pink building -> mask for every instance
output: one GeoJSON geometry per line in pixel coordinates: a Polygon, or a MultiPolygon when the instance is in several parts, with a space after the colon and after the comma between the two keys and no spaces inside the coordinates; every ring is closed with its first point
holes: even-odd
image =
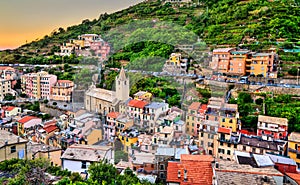
{"type": "Polygon", "coordinates": [[[108,43],[102,40],[98,40],[90,42],[90,49],[94,52],[96,56],[100,58],[100,60],[105,60],[107,59],[110,52],[110,47],[108,43]]]}
{"type": "Polygon", "coordinates": [[[11,81],[12,89],[17,82],[16,78],[15,80],[16,74],[16,70],[14,68],[6,66],[0,66],[0,73],[1,79],[9,80],[11,81]]]}
{"type": "Polygon", "coordinates": [[[21,77],[22,87],[22,92],[26,94],[29,98],[38,99],[50,99],[50,98],[52,91],[52,87],[56,84],[57,80],[57,76],[55,75],[51,75],[46,72],[39,72],[37,73],[32,73],[26,74],[21,77]]]}
{"type": "Polygon", "coordinates": [[[111,137],[115,136],[116,132],[116,121],[118,117],[121,114],[118,112],[111,112],[107,114],[106,123],[103,125],[104,129],[104,139],[111,139],[111,137]]]}

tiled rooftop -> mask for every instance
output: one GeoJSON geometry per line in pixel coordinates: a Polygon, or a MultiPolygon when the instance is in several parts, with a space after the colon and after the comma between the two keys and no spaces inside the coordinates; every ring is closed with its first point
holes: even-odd
{"type": "Polygon", "coordinates": [[[249,165],[244,165],[236,163],[238,162],[232,161],[219,160],[218,162],[219,164],[219,168],[216,168],[216,171],[229,172],[234,173],[234,172],[238,173],[249,174],[253,174],[271,176],[283,176],[283,174],[278,171],[273,167],[255,168],[249,165]]]}
{"type": "Polygon", "coordinates": [[[291,141],[300,142],[300,133],[296,132],[293,132],[289,135],[288,140],[291,141]]]}
{"type": "Polygon", "coordinates": [[[212,156],[200,155],[194,155],[182,154],[181,157],[181,161],[179,162],[173,162],[169,161],[168,164],[167,178],[167,182],[171,182],[178,183],[185,185],[191,184],[196,185],[212,184],[212,180],[213,174],[211,163],[213,161],[213,157],[212,156]],[[187,178],[188,179],[184,180],[184,173],[185,169],[187,174],[187,178]],[[178,178],[178,171],[180,171],[180,178],[178,178]]]}
{"type": "Polygon", "coordinates": [[[107,114],[107,117],[116,119],[120,114],[119,112],[111,112],[107,114]]]}
{"type": "Polygon", "coordinates": [[[86,145],[74,144],[67,148],[65,152],[63,154],[61,158],[63,159],[74,160],[86,161],[97,162],[104,159],[107,152],[112,148],[108,146],[90,145],[86,145]]]}
{"type": "Polygon", "coordinates": [[[189,110],[193,110],[198,111],[201,105],[201,103],[199,102],[193,102],[188,108],[189,110]]]}
{"type": "Polygon", "coordinates": [[[230,134],[231,133],[231,129],[227,128],[219,127],[218,129],[218,133],[230,134]]]}
{"type": "Polygon", "coordinates": [[[18,139],[19,141],[20,142],[25,142],[27,141],[23,139],[12,133],[5,130],[0,130],[0,148],[6,145],[7,144],[13,144],[18,143],[18,139]]]}
{"type": "Polygon", "coordinates": [[[133,107],[139,108],[142,109],[148,104],[147,102],[133,99],[134,100],[130,100],[128,104],[128,106],[133,107]]]}

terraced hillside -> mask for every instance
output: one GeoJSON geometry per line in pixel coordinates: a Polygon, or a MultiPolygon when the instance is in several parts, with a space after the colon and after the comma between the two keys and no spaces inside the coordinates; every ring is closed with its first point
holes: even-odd
{"type": "MultiPolygon", "coordinates": [[[[299,45],[300,33],[300,13],[299,0],[246,0],[242,1],[238,0],[195,0],[194,3],[184,4],[170,4],[156,1],[146,1],[118,12],[110,14],[101,14],[98,19],[82,21],[82,24],[68,27],[66,30],[60,28],[40,40],[29,43],[13,51],[5,51],[0,54],[2,62],[41,63],[46,63],[50,62],[42,57],[52,55],[54,52],[59,50],[59,45],[71,38],[76,38],[78,35],[86,33],[94,33],[104,35],[109,35],[111,30],[122,25],[143,20],[155,21],[156,23],[163,22],[169,22],[190,31],[201,39],[212,48],[219,46],[238,46],[245,47],[254,50],[265,49],[271,46],[280,49],[286,46],[278,42],[291,43],[293,47],[299,45]]],[[[165,49],[167,52],[156,53],[155,46],[156,42],[143,44],[139,51],[143,56],[152,55],[163,57],[172,52],[172,48],[165,49]]],[[[141,55],[131,58],[126,53],[117,59],[129,59],[131,62],[141,55]]],[[[138,29],[140,37],[148,33],[148,29],[138,29]]],[[[296,55],[295,61],[299,61],[300,56],[296,55]]],[[[164,33],[159,37],[164,37],[169,33],[164,33]]],[[[116,53],[122,53],[122,49],[116,51],[116,53]]],[[[133,30],[133,34],[138,30],[133,30]]],[[[124,37],[130,37],[130,34],[124,37]]],[[[284,58],[288,61],[290,59],[284,58]]]]}

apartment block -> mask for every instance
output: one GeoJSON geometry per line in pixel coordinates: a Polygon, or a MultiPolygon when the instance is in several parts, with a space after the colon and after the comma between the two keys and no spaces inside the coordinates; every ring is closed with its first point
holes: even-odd
{"type": "Polygon", "coordinates": [[[217,137],[218,130],[219,126],[219,122],[217,121],[203,120],[200,125],[199,132],[199,146],[203,148],[204,149],[206,154],[213,155],[214,155],[216,150],[217,150],[217,145],[213,143],[216,141],[217,137]]]}
{"type": "Polygon", "coordinates": [[[0,101],[3,101],[6,95],[15,95],[15,93],[12,89],[11,82],[10,80],[2,79],[0,79],[0,101]]]}
{"type": "Polygon", "coordinates": [[[260,136],[266,140],[280,139],[285,140],[287,139],[288,133],[288,120],[285,118],[272,117],[268,116],[260,115],[258,116],[257,131],[257,135],[260,136]]]}
{"type": "Polygon", "coordinates": [[[46,72],[40,72],[36,73],[29,73],[22,76],[21,75],[21,80],[22,92],[26,94],[29,98],[36,99],[50,99],[52,91],[52,87],[56,84],[57,80],[57,76],[55,75],[51,75],[46,72]]]}
{"type": "Polygon", "coordinates": [[[68,80],[57,80],[57,83],[53,86],[52,87],[51,100],[60,101],[64,101],[68,102],[72,101],[72,96],[74,85],[74,83],[72,81],[68,80]]]}

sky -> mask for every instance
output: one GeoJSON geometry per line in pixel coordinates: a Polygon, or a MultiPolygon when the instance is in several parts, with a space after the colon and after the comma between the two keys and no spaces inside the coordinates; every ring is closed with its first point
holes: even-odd
{"type": "Polygon", "coordinates": [[[0,0],[0,50],[7,49],[13,49],[26,43],[34,40],[42,38],[46,35],[49,35],[52,31],[61,27],[66,28],[70,26],[78,24],[82,22],[82,20],[89,19],[91,20],[98,19],[100,14],[105,12],[109,13],[123,9],[142,1],[143,0],[0,0]]]}

